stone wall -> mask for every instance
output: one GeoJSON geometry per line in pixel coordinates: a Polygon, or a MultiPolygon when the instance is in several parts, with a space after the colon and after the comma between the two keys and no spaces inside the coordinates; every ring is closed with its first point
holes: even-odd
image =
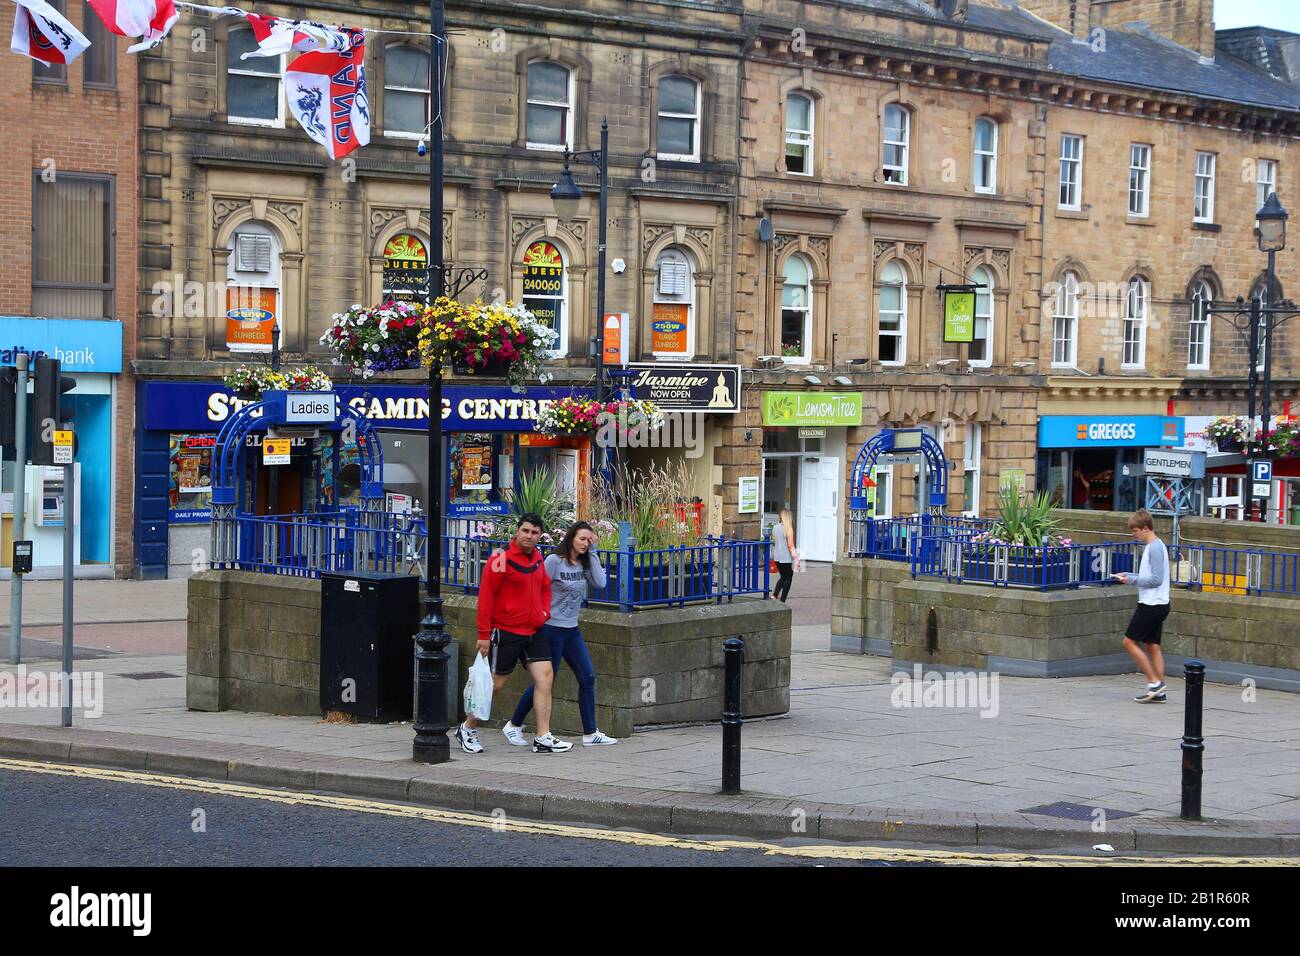
{"type": "MultiPolygon", "coordinates": [[[[1199,517],[1184,517],[1179,522],[1180,541],[1191,544],[1203,544],[1226,547],[1253,548],[1286,552],[1300,551],[1300,527],[1199,517]]],[[[1060,521],[1062,532],[1082,542],[1129,539],[1128,525],[1129,513],[1120,512],[1057,509],[1052,514],[1060,521]]],[[[1172,538],[1172,517],[1154,516],[1156,533],[1168,544],[1172,538]]]]}
{"type": "MultiPolygon", "coordinates": [[[[726,604],[624,613],[605,609],[587,609],[579,619],[597,672],[597,716],[600,729],[616,737],[630,734],[635,726],[718,720],[722,710],[724,639],[739,635],[746,640],[742,709],[746,717],[785,713],[789,709],[791,610],[778,602],[749,599],[726,604]]],[[[187,707],[198,711],[236,710],[319,716],[320,584],[318,580],[229,571],[207,571],[189,578],[187,707]]],[[[473,595],[447,594],[444,606],[449,631],[460,650],[453,682],[459,698],[474,652],[476,599],[473,595]]],[[[581,732],[574,675],[562,665],[555,689],[554,730],[570,734],[581,732]]],[[[495,726],[505,719],[527,683],[519,668],[494,706],[495,726]]]]}
{"type": "MultiPolygon", "coordinates": [[[[915,663],[938,668],[987,669],[1012,676],[1055,677],[1134,672],[1134,667],[1120,642],[1136,602],[1132,588],[1112,587],[1046,592],[949,583],[938,579],[911,579],[899,563],[857,559],[837,563],[833,580],[832,650],[891,655],[897,668],[908,669],[915,663]]],[[[1209,680],[1234,683],[1249,677],[1262,687],[1300,692],[1300,625],[1293,600],[1175,590],[1162,644],[1170,673],[1193,656],[1206,663],[1209,680]]]]}

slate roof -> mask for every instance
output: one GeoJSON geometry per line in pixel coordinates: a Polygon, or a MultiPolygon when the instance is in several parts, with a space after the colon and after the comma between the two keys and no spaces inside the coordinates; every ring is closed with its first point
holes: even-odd
{"type": "MultiPolygon", "coordinates": [[[[1300,88],[1274,78],[1267,72],[1232,56],[1219,56],[1214,62],[1202,62],[1199,54],[1157,34],[1141,23],[1107,28],[1105,52],[1094,52],[1090,44],[1075,40],[1070,33],[1020,9],[1015,0],[986,0],[988,5],[971,1],[965,23],[968,27],[1050,42],[1048,68],[1067,76],[1102,81],[1120,85],[1226,101],[1251,106],[1300,111],[1300,88]]],[[[943,23],[948,21],[928,0],[840,0],[846,4],[943,23]]]]}

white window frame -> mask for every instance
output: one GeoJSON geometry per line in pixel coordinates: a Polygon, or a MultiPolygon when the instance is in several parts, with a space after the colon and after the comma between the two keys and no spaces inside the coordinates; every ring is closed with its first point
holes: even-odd
{"type": "Polygon", "coordinates": [[[1070,211],[1082,211],[1083,166],[1085,141],[1083,136],[1076,134],[1062,133],[1059,166],[1058,208],[1070,211]],[[1077,145],[1077,155],[1066,151],[1069,144],[1077,145]],[[1063,201],[1062,190],[1069,190],[1068,194],[1070,201],[1063,201]],[[1067,170],[1072,174],[1067,176],[1067,170]]]}
{"type": "MultiPolygon", "coordinates": [[[[1257,163],[1256,172],[1257,194],[1257,211],[1263,207],[1270,193],[1277,192],[1278,161],[1274,160],[1260,159],[1257,163]]],[[[1258,226],[1258,219],[1255,224],[1258,226]]]]}
{"type": "Polygon", "coordinates": [[[882,126],[882,180],[889,185],[905,186],[909,184],[911,113],[907,108],[898,104],[888,104],[883,113],[884,122],[882,126]],[[890,110],[896,110],[902,117],[901,129],[902,133],[902,140],[886,140],[890,110]],[[890,165],[885,162],[885,151],[890,147],[901,147],[901,165],[890,165]],[[891,170],[899,173],[899,179],[888,179],[891,170]]]}
{"type": "Polygon", "coordinates": [[[1217,169],[1217,153],[1198,151],[1196,155],[1196,167],[1194,191],[1194,222],[1210,224],[1214,223],[1215,190],[1217,169]]]}
{"type": "Polygon", "coordinates": [[[1261,307],[1260,319],[1256,336],[1256,372],[1263,372],[1265,365],[1266,340],[1268,323],[1268,315],[1261,310],[1268,306],[1269,290],[1266,279],[1261,282],[1257,291],[1252,292],[1251,299],[1259,302],[1261,307]]]}
{"type": "Polygon", "coordinates": [[[996,287],[992,270],[985,266],[981,266],[972,273],[972,281],[982,285],[976,277],[981,273],[987,278],[987,289],[975,289],[975,310],[973,324],[974,340],[980,340],[979,332],[981,321],[986,323],[987,333],[985,337],[985,357],[981,359],[968,359],[968,365],[974,368],[989,368],[992,364],[996,307],[994,293],[996,287]],[[981,313],[980,308],[981,298],[986,298],[988,313],[981,313]]]}
{"type": "Polygon", "coordinates": [[[1128,200],[1128,216],[1135,218],[1149,218],[1152,145],[1135,143],[1130,145],[1129,187],[1128,200]],[[1135,207],[1135,197],[1138,201],[1135,207]]]}
{"type": "Polygon", "coordinates": [[[1066,272],[1058,286],[1053,311],[1052,368],[1075,368],[1077,364],[1077,354],[1079,315],[1079,280],[1074,272],[1066,272]],[[1065,343],[1068,347],[1068,357],[1057,361],[1057,343],[1065,343]],[[1058,327],[1062,322],[1067,323],[1068,335],[1064,336],[1058,334],[1058,327]]]}
{"type": "MultiPolygon", "coordinates": [[[[682,154],[657,152],[658,160],[694,162],[699,162],[702,145],[702,84],[696,78],[682,74],[670,74],[659,79],[656,91],[657,97],[657,119],[689,119],[693,126],[692,139],[694,150],[691,154],[682,154]],[[666,111],[662,107],[662,83],[668,79],[678,79],[685,80],[693,84],[695,91],[695,107],[693,115],[666,111]]],[[[656,150],[658,150],[658,141],[659,129],[657,124],[656,129],[656,150]]]]}
{"type": "MultiPolygon", "coordinates": [[[[229,53],[227,53],[226,73],[227,77],[226,96],[227,123],[234,125],[245,125],[281,129],[285,127],[286,111],[286,103],[284,79],[285,67],[285,58],[283,54],[276,58],[258,58],[268,62],[278,62],[277,89],[277,115],[274,120],[251,117],[241,117],[231,113],[231,105],[229,75],[250,76],[268,80],[273,75],[268,71],[260,71],[229,66],[229,53]]],[[[229,51],[229,36],[246,30],[252,37],[252,27],[237,27],[230,30],[227,35],[227,47],[229,51]]]]}
{"type": "MultiPolygon", "coordinates": [[[[260,290],[274,290],[276,324],[282,334],[285,327],[283,283],[283,244],[277,231],[265,222],[258,220],[250,220],[237,226],[227,241],[227,269],[226,288],[240,288],[260,290]],[[240,236],[254,236],[270,238],[269,269],[261,272],[241,269],[238,254],[240,236]]],[[[235,352],[254,351],[270,351],[270,347],[230,350],[235,352]]],[[[223,322],[222,334],[224,342],[225,328],[223,322]]]]}
{"type": "MultiPolygon", "coordinates": [[[[530,61],[526,66],[524,74],[525,102],[524,129],[527,149],[558,152],[572,149],[574,140],[575,98],[575,70],[564,63],[543,58],[530,61]],[[564,143],[560,144],[539,143],[527,140],[528,118],[528,109],[533,105],[546,108],[562,108],[565,114],[564,129],[564,143]],[[535,98],[530,94],[528,72],[533,65],[542,63],[552,65],[564,70],[567,77],[566,102],[558,102],[535,98]]],[[[566,287],[567,285],[567,265],[566,267],[566,287]]]]}
{"type": "Polygon", "coordinates": [[[999,125],[990,117],[981,117],[976,120],[973,141],[973,179],[975,192],[983,194],[997,194],[997,158],[999,134],[999,125]],[[979,133],[981,126],[986,124],[991,130],[991,146],[989,150],[980,150],[979,145],[979,133]],[[984,185],[980,185],[981,159],[987,158],[989,171],[988,180],[984,185]]]}
{"type": "Polygon", "coordinates": [[[1126,290],[1124,312],[1121,363],[1121,369],[1145,369],[1146,332],[1149,318],[1150,298],[1150,288],[1146,280],[1140,277],[1136,277],[1129,282],[1126,290]],[[1136,352],[1136,361],[1127,361],[1132,352],[1136,352]]]}
{"type": "Polygon", "coordinates": [[[979,422],[971,422],[966,425],[965,443],[963,461],[963,472],[965,495],[967,507],[962,513],[969,517],[978,517],[980,508],[980,463],[982,455],[982,428],[979,422]]]}
{"type": "Polygon", "coordinates": [[[814,97],[804,92],[797,91],[787,94],[785,122],[785,146],[797,146],[805,150],[805,167],[804,171],[785,170],[789,175],[812,176],[814,171],[815,114],[816,106],[814,97]],[[792,127],[790,117],[790,101],[797,98],[806,101],[808,105],[808,126],[806,130],[792,127]]]}
{"type": "Polygon", "coordinates": [[[1198,280],[1194,286],[1191,298],[1191,310],[1189,318],[1189,334],[1187,368],[1191,370],[1210,370],[1210,335],[1211,317],[1203,311],[1213,303],[1213,290],[1206,280],[1198,280]],[[1201,358],[1198,362],[1195,350],[1199,330],[1201,358]]]}
{"type": "MultiPolygon", "coordinates": [[[[559,334],[556,343],[557,348],[549,350],[547,354],[552,358],[562,358],[567,356],[567,350],[570,338],[571,304],[571,287],[569,274],[570,266],[570,259],[563,244],[553,239],[543,237],[530,241],[524,251],[540,241],[553,245],[559,255],[562,266],[558,314],[555,329],[559,334]]],[[[542,295],[529,295],[528,299],[540,299],[555,300],[556,296],[542,295]]],[[[523,302],[522,290],[518,301],[523,302]]]]}
{"type": "Polygon", "coordinates": [[[781,332],[785,322],[785,312],[803,312],[803,331],[802,342],[804,351],[798,356],[782,356],[783,362],[789,365],[806,365],[811,363],[813,322],[813,288],[814,272],[811,261],[800,253],[789,257],[782,269],[783,286],[780,304],[781,316],[778,331],[778,343],[784,351],[784,344],[781,340],[781,332]],[[807,274],[807,285],[802,287],[806,293],[806,304],[801,307],[789,306],[785,305],[785,269],[791,261],[796,260],[801,263],[807,274]]]}
{"type": "Polygon", "coordinates": [[[417,51],[428,58],[430,52],[420,47],[399,42],[388,44],[384,49],[385,62],[384,67],[384,108],[385,125],[388,120],[388,94],[389,90],[401,93],[416,93],[424,96],[425,110],[425,128],[417,132],[383,129],[383,135],[394,138],[418,140],[422,138],[432,119],[431,112],[432,97],[429,88],[414,88],[395,85],[390,82],[387,68],[389,51],[401,47],[417,51]]]}
{"type": "Polygon", "coordinates": [[[673,245],[659,253],[655,261],[655,272],[652,301],[658,303],[685,304],[687,308],[687,351],[683,353],[653,353],[655,357],[667,360],[692,360],[695,354],[696,308],[695,267],[690,254],[684,249],[673,245]],[[664,294],[660,290],[660,278],[663,260],[667,257],[679,258],[684,261],[686,269],[685,295],[664,294]]]}
{"type": "Polygon", "coordinates": [[[881,267],[881,280],[878,284],[877,295],[877,336],[876,351],[880,365],[890,367],[900,367],[906,365],[908,353],[907,344],[907,315],[908,307],[907,270],[894,258],[881,267]],[[899,310],[889,310],[889,315],[898,315],[898,329],[886,331],[884,327],[884,318],[886,314],[883,301],[883,290],[890,287],[899,289],[899,310]],[[898,339],[898,345],[896,350],[897,360],[888,361],[879,358],[881,353],[880,340],[886,336],[898,339]],[[884,272],[892,267],[903,277],[901,282],[884,281],[884,272]]]}

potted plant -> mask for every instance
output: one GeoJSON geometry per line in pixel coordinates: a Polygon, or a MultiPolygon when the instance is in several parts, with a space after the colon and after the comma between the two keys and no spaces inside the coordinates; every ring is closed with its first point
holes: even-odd
{"type": "Polygon", "coordinates": [[[1249,421],[1243,416],[1218,416],[1212,420],[1206,428],[1205,433],[1207,438],[1215,442],[1221,452],[1230,453],[1240,452],[1243,448],[1249,433],[1249,421]]]}
{"type": "Polygon", "coordinates": [[[367,308],[355,303],[350,309],[333,315],[332,323],[320,337],[319,342],[335,353],[334,364],[346,366],[352,374],[369,379],[379,372],[420,367],[419,333],[425,318],[425,306],[403,301],[388,301],[376,308],[367,308]]]}
{"type": "Polygon", "coordinates": [[[1007,487],[998,494],[998,513],[989,530],[971,538],[972,547],[965,549],[967,558],[963,576],[975,580],[995,582],[1000,560],[1005,555],[1007,584],[1034,585],[1068,580],[1071,539],[1060,536],[1059,521],[1052,513],[1054,505],[1049,495],[1042,490],[1031,498],[1016,489],[1007,487]]]}
{"type": "Polygon", "coordinates": [[[651,402],[632,399],[622,399],[603,403],[587,398],[566,396],[551,403],[538,412],[533,428],[540,433],[553,436],[562,435],[594,436],[606,428],[618,434],[609,436],[615,444],[621,444],[629,432],[642,428],[652,430],[661,426],[664,420],[663,413],[651,402]]]}
{"type": "Polygon", "coordinates": [[[274,390],[327,391],[333,389],[333,381],[321,369],[313,365],[296,368],[287,368],[278,372],[261,365],[241,365],[233,372],[223,377],[223,384],[241,398],[249,400],[259,400],[264,392],[274,390]]]}
{"type": "Polygon", "coordinates": [[[447,297],[440,297],[425,311],[424,318],[418,329],[418,346],[421,364],[428,368],[436,357],[443,365],[469,374],[504,375],[515,385],[544,376],[542,371],[558,333],[540,321],[523,305],[509,302],[485,304],[479,299],[468,306],[447,297]]]}

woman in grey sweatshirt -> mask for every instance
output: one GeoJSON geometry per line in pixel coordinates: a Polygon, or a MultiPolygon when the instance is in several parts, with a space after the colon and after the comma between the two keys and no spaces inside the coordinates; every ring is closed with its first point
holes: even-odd
{"type": "MultiPolygon", "coordinates": [[[[571,527],[555,551],[545,559],[545,570],[552,582],[550,618],[541,630],[549,638],[553,668],[557,673],[561,659],[567,661],[577,678],[580,716],[583,724],[583,745],[590,746],[615,744],[619,741],[602,733],[596,726],[595,705],[595,673],[589,652],[578,626],[578,616],[590,586],[600,590],[606,586],[606,573],[597,555],[591,552],[598,538],[588,523],[580,521],[571,527]]],[[[523,694],[510,721],[503,727],[503,733],[512,744],[525,745],[527,741],[522,728],[533,703],[533,690],[531,685],[523,694]]]]}

